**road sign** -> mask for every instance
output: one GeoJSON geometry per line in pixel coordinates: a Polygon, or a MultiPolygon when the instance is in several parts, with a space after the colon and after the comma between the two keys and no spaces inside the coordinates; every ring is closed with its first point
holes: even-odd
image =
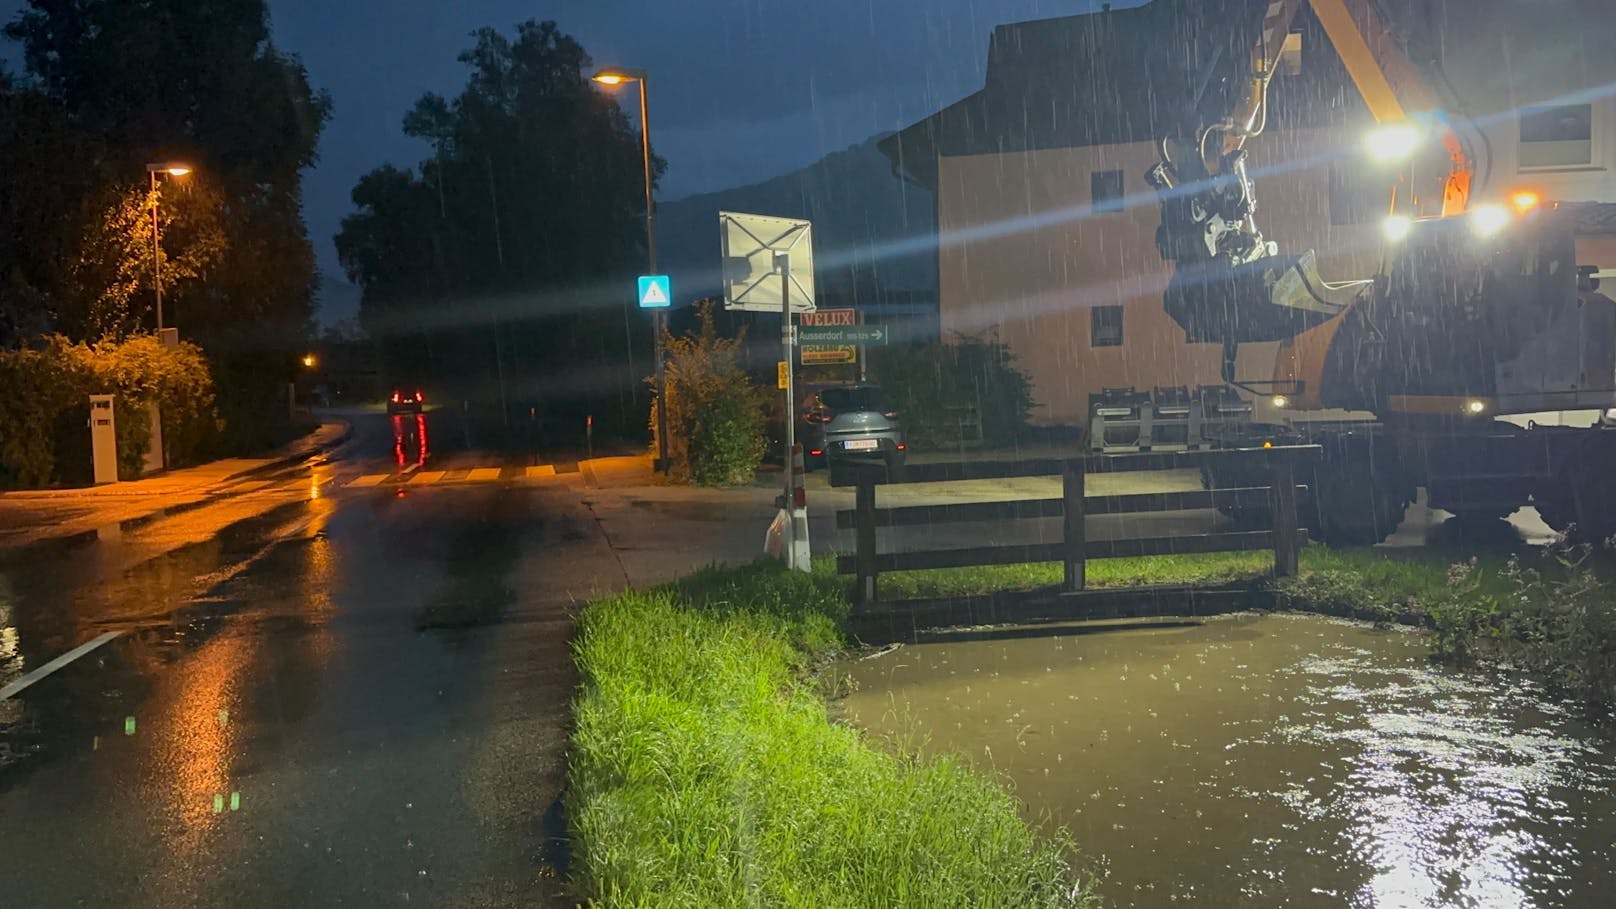
{"type": "Polygon", "coordinates": [[[790,364],[786,361],[777,361],[777,388],[783,390],[788,388],[790,364]]]}
{"type": "Polygon", "coordinates": [[[800,326],[853,326],[858,324],[857,310],[850,308],[839,308],[837,309],[819,309],[812,312],[802,313],[799,318],[800,326]]]}
{"type": "Polygon", "coordinates": [[[777,254],[785,257],[790,285],[789,301],[792,312],[800,313],[815,309],[815,286],[813,270],[811,227],[810,221],[749,214],[718,212],[721,234],[724,297],[726,309],[778,313],[782,307],[782,280],[776,262],[777,254]]]}
{"type": "Polygon", "coordinates": [[[822,327],[806,326],[799,327],[797,334],[798,343],[804,345],[886,345],[889,331],[885,326],[873,325],[855,326],[822,327]]]}
{"type": "Polygon", "coordinates": [[[804,345],[799,348],[802,365],[816,365],[847,364],[856,363],[858,347],[854,345],[837,345],[833,346],[817,345],[804,345]]]}
{"type": "Polygon", "coordinates": [[[638,277],[638,300],[640,308],[666,308],[671,306],[671,285],[669,275],[643,275],[638,277]]]}

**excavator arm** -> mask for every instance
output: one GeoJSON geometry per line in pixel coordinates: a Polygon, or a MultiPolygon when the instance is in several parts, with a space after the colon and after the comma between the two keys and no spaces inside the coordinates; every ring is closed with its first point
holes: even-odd
{"type": "MultiPolygon", "coordinates": [[[[1270,0],[1245,60],[1230,65],[1218,54],[1197,82],[1202,88],[1219,79],[1237,82],[1229,110],[1208,115],[1198,110],[1195,121],[1161,142],[1161,159],[1145,176],[1158,193],[1162,221],[1156,236],[1160,255],[1176,264],[1164,301],[1168,312],[1183,327],[1190,342],[1221,342],[1225,348],[1225,378],[1231,380],[1235,348],[1242,342],[1285,340],[1322,323],[1351,305],[1356,292],[1331,290],[1319,277],[1313,252],[1287,256],[1258,229],[1255,187],[1247,166],[1245,143],[1266,126],[1269,87],[1281,64],[1292,25],[1304,4],[1310,5],[1377,123],[1389,126],[1387,139],[1412,149],[1423,132],[1439,133],[1452,164],[1441,190],[1441,213],[1458,214],[1467,206],[1473,167],[1462,142],[1439,111],[1438,98],[1378,13],[1373,0],[1270,0]]],[[[1415,197],[1407,201],[1418,209],[1425,201],[1415,197]]]]}

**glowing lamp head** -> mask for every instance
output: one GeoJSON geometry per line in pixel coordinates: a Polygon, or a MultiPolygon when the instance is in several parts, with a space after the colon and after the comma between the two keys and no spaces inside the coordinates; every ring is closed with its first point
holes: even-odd
{"type": "Polygon", "coordinates": [[[309,354],[305,354],[302,359],[302,363],[304,367],[311,368],[316,364],[316,357],[311,353],[309,354]]]}
{"type": "Polygon", "coordinates": [[[1371,157],[1375,160],[1383,162],[1395,162],[1405,160],[1411,156],[1421,143],[1422,137],[1421,131],[1412,124],[1391,124],[1374,130],[1365,138],[1365,147],[1371,157]]]}
{"type": "Polygon", "coordinates": [[[595,82],[605,85],[614,86],[621,84],[625,81],[624,77],[619,74],[607,72],[603,72],[592,77],[595,82]]]}
{"type": "Polygon", "coordinates": [[[1290,400],[1286,395],[1280,394],[1276,394],[1271,399],[1272,406],[1279,409],[1284,409],[1290,406],[1290,400]]]}
{"type": "Polygon", "coordinates": [[[1470,399],[1465,402],[1464,409],[1467,414],[1473,416],[1480,415],[1486,411],[1486,406],[1485,402],[1479,399],[1470,399]]]}
{"type": "Polygon", "coordinates": [[[1479,206],[1472,211],[1470,217],[1470,225],[1473,232],[1479,237],[1492,237],[1507,227],[1511,219],[1510,211],[1502,205],[1491,204],[1479,206]]]}
{"type": "Polygon", "coordinates": [[[1389,241],[1398,242],[1406,238],[1412,230],[1413,220],[1407,216],[1393,215],[1386,218],[1382,223],[1381,228],[1383,236],[1389,241]]]}

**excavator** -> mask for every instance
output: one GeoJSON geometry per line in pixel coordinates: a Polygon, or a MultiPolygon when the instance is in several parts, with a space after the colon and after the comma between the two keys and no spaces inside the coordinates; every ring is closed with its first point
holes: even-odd
{"type": "MultiPolygon", "coordinates": [[[[1160,161],[1145,175],[1160,200],[1159,252],[1175,264],[1163,305],[1191,341],[1221,344],[1224,381],[1270,401],[1283,420],[1234,424],[1216,442],[1224,446],[1319,443],[1325,453],[1311,480],[1315,536],[1331,543],[1375,543],[1391,534],[1422,487],[1429,505],[1468,520],[1495,520],[1531,503],[1551,528],[1595,541],[1616,534],[1616,303],[1598,291],[1597,265],[1578,261],[1578,226],[1588,206],[1552,202],[1529,192],[1485,196],[1471,142],[1447,109],[1463,105],[1432,87],[1447,80],[1414,61],[1375,0],[1270,0],[1246,55],[1216,54],[1199,78],[1200,95],[1176,133],[1160,141],[1160,161]],[[1386,161],[1418,151],[1444,159],[1422,186],[1415,168],[1388,197],[1379,272],[1364,280],[1328,282],[1321,278],[1315,251],[1286,252],[1259,231],[1254,176],[1247,164],[1247,141],[1264,131],[1271,82],[1296,50],[1293,22],[1308,5],[1378,125],[1362,152],[1386,161]],[[1240,350],[1255,343],[1277,350],[1271,376],[1239,376],[1240,350]],[[1592,415],[1573,426],[1535,416],[1572,411],[1592,415]]],[[[1204,477],[1209,486],[1260,485],[1232,469],[1204,477]]]]}

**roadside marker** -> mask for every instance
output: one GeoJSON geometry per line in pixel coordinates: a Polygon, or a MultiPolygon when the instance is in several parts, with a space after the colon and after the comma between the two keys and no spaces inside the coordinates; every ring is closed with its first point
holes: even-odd
{"type": "MultiPolygon", "coordinates": [[[[61,655],[0,688],[0,700],[5,700],[21,692],[33,684],[123,634],[123,631],[109,631],[61,655]]],[[[133,734],[134,721],[132,717],[126,721],[126,734],[133,734]]]]}

